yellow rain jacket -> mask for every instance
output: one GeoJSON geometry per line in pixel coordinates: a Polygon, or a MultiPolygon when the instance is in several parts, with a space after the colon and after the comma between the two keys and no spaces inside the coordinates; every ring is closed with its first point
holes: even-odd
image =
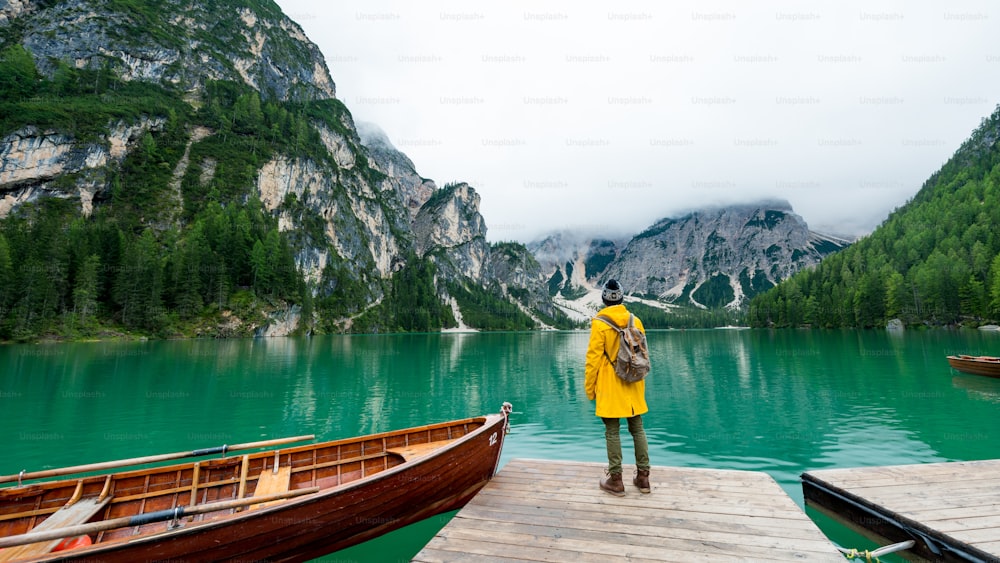
{"type": "MultiPolygon", "coordinates": [[[[585,388],[588,400],[596,400],[596,416],[606,418],[625,418],[646,413],[648,409],[645,399],[645,381],[626,383],[616,375],[610,358],[617,357],[620,334],[601,320],[593,319],[592,323],[585,370],[585,388]]],[[[628,324],[629,313],[623,304],[603,308],[598,314],[607,316],[620,327],[624,327],[628,324]]],[[[635,317],[635,325],[644,332],[644,328],[639,318],[635,317]]]]}

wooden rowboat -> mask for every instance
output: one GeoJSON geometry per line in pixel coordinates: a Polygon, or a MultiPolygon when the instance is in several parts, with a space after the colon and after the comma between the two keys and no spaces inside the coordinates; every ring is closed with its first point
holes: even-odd
{"type": "Polygon", "coordinates": [[[956,356],[947,356],[947,360],[952,368],[965,373],[994,377],[1000,377],[1000,358],[988,356],[981,356],[960,355],[956,356]]]}
{"type": "Polygon", "coordinates": [[[304,561],[354,545],[428,517],[463,507],[495,474],[508,425],[509,403],[505,403],[501,413],[360,437],[157,467],[23,484],[20,480],[54,474],[60,470],[0,477],[0,482],[14,480],[16,485],[0,489],[0,561],[86,561],[123,562],[162,560],[187,561],[263,560],[304,561]],[[64,538],[77,539],[82,546],[60,551],[52,551],[64,538]]]}

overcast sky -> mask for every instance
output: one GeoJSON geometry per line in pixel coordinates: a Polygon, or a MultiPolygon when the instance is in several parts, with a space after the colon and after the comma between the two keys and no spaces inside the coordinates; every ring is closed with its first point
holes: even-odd
{"type": "Polygon", "coordinates": [[[636,234],[656,220],[699,207],[770,198],[786,199],[814,230],[843,235],[865,235],[908,200],[1000,102],[1000,11],[995,0],[822,2],[794,1],[641,1],[606,3],[575,1],[360,1],[276,0],[322,50],[341,99],[359,121],[375,122],[413,161],[419,173],[438,182],[466,181],[480,193],[490,240],[530,241],[548,231],[568,229],[610,234],[636,234]]]}

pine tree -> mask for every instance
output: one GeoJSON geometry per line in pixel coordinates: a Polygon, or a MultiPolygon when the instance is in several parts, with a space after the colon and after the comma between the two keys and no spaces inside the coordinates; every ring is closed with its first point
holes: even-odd
{"type": "Polygon", "coordinates": [[[268,292],[271,286],[272,272],[271,265],[268,260],[268,253],[263,242],[257,240],[254,244],[251,253],[250,261],[252,269],[253,289],[260,295],[268,292]]]}
{"type": "Polygon", "coordinates": [[[975,275],[970,275],[967,281],[962,286],[959,291],[961,311],[962,314],[976,318],[983,318],[987,313],[987,302],[985,286],[975,275]]]}
{"type": "Polygon", "coordinates": [[[1000,254],[998,254],[992,262],[990,270],[990,286],[989,290],[990,304],[992,310],[994,314],[1000,314],[1000,254]]]}
{"type": "Polygon", "coordinates": [[[140,238],[132,241],[126,249],[118,275],[114,293],[116,302],[120,305],[123,324],[131,328],[153,328],[162,313],[162,299],[163,275],[157,242],[151,230],[147,229],[140,238]]]}
{"type": "Polygon", "coordinates": [[[11,100],[29,96],[35,93],[38,74],[33,58],[23,46],[16,44],[4,50],[0,55],[0,99],[11,100]]]}
{"type": "Polygon", "coordinates": [[[887,277],[885,283],[885,311],[887,319],[897,318],[901,312],[905,310],[908,294],[908,292],[903,275],[896,271],[892,271],[887,277]]]}
{"type": "Polygon", "coordinates": [[[11,304],[13,300],[14,279],[9,245],[7,240],[1,232],[0,234],[0,318],[2,318],[7,309],[11,304]]]}
{"type": "Polygon", "coordinates": [[[186,239],[175,253],[176,257],[175,266],[172,273],[175,290],[174,302],[178,312],[182,317],[191,317],[200,311],[203,305],[202,296],[203,285],[202,272],[202,255],[205,250],[205,243],[200,226],[196,225],[186,239]]]}
{"type": "Polygon", "coordinates": [[[93,323],[93,316],[97,313],[98,299],[98,273],[100,265],[100,256],[93,254],[85,259],[76,272],[76,279],[73,294],[74,309],[73,313],[77,326],[87,332],[93,323]]]}

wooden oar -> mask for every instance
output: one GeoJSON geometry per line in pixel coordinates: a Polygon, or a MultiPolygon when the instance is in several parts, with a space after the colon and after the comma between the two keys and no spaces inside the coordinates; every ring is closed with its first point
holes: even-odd
{"type": "Polygon", "coordinates": [[[47,470],[3,476],[0,476],[0,483],[36,479],[109,469],[142,464],[222,453],[232,451],[256,448],[309,440],[315,439],[314,435],[301,436],[232,445],[226,445],[190,451],[156,455],[106,462],[97,463],[47,470]]]}
{"type": "Polygon", "coordinates": [[[246,505],[286,499],[316,493],[321,487],[312,487],[257,497],[217,502],[192,506],[184,506],[132,516],[124,517],[33,533],[27,533],[0,539],[0,548],[4,548],[74,536],[86,535],[124,527],[139,526],[151,523],[181,518],[187,516],[246,506],[246,505]]]}

